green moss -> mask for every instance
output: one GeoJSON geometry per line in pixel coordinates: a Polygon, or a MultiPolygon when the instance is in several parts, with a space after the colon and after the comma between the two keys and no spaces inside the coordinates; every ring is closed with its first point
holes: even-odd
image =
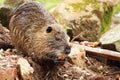
{"type": "Polygon", "coordinates": [[[84,0],[84,4],[88,5],[91,4],[93,9],[94,9],[98,10],[99,8],[98,1],[94,0],[84,0]]]}
{"type": "Polygon", "coordinates": [[[85,9],[86,5],[85,5],[82,3],[73,3],[68,5],[72,6],[75,12],[78,12],[85,9]]]}
{"type": "Polygon", "coordinates": [[[2,4],[2,0],[0,0],[0,6],[2,4]]]}
{"type": "Polygon", "coordinates": [[[114,9],[115,9],[114,12],[115,14],[120,12],[120,4],[118,5],[116,5],[114,9]]]}
{"type": "Polygon", "coordinates": [[[74,11],[77,12],[84,10],[85,10],[86,6],[91,5],[92,8],[96,10],[99,10],[99,6],[97,1],[95,0],[82,0],[82,2],[75,3],[69,4],[69,5],[73,7],[74,11]]]}
{"type": "Polygon", "coordinates": [[[107,31],[110,27],[113,14],[114,7],[112,6],[108,8],[105,2],[104,6],[103,10],[104,8],[104,11],[103,18],[101,22],[101,28],[100,32],[103,33],[107,31]]]}

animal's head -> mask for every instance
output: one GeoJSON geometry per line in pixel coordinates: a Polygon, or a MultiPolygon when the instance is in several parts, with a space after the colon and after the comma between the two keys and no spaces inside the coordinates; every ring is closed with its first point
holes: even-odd
{"type": "Polygon", "coordinates": [[[41,54],[40,58],[44,60],[51,60],[55,63],[60,63],[65,61],[66,57],[70,52],[71,49],[69,45],[69,39],[67,35],[64,31],[63,27],[60,25],[56,23],[55,24],[47,25],[47,27],[43,27],[39,30],[37,31],[34,37],[36,38],[33,38],[37,40],[34,40],[36,44],[34,45],[41,44],[39,45],[40,47],[39,51],[35,51],[37,52],[44,53],[42,54],[41,54]]]}

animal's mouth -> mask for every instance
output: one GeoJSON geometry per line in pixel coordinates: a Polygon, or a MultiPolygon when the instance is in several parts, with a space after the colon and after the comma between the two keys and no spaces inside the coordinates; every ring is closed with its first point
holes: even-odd
{"type": "Polygon", "coordinates": [[[53,67],[60,66],[64,65],[67,59],[67,57],[61,56],[56,57],[58,56],[53,56],[51,57],[50,57],[46,59],[46,58],[41,60],[41,64],[40,62],[41,67],[42,67],[46,70],[50,70],[55,68],[53,67]]]}
{"type": "Polygon", "coordinates": [[[55,56],[51,56],[50,59],[51,60],[56,64],[54,65],[65,65],[63,64],[67,61],[67,57],[63,56],[56,56],[58,57],[55,56]]]}

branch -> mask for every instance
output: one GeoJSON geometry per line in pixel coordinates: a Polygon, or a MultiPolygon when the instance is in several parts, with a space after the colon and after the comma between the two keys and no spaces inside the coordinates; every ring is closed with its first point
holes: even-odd
{"type": "Polygon", "coordinates": [[[80,45],[83,47],[85,48],[83,49],[85,49],[87,54],[91,54],[92,55],[103,57],[108,59],[120,61],[120,53],[118,52],[108,50],[97,48],[96,48],[85,46],[80,45]]]}

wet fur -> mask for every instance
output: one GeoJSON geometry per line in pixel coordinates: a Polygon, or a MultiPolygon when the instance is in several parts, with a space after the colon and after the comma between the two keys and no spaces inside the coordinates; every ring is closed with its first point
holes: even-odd
{"type": "Polygon", "coordinates": [[[10,33],[12,40],[13,43],[16,48],[24,53],[25,55],[33,57],[32,58],[34,62],[39,63],[39,66],[40,70],[42,73],[43,76],[47,74],[49,71],[51,72],[50,75],[56,75],[56,69],[57,71],[56,64],[53,62],[55,61],[50,58],[53,57],[58,57],[58,55],[65,55],[66,52],[65,51],[66,48],[69,48],[69,44],[67,39],[68,39],[66,34],[63,30],[63,27],[56,22],[56,21],[43,6],[41,3],[33,2],[26,2],[28,3],[24,3],[17,8],[14,13],[10,21],[9,27],[10,29],[10,33]],[[52,27],[52,31],[49,33],[48,33],[45,31],[49,28],[47,27],[52,27]],[[41,71],[41,69],[42,68],[44,71],[41,71]],[[55,73],[53,73],[54,71],[55,69],[55,73]],[[46,69],[48,71],[45,71],[46,69]]]}

